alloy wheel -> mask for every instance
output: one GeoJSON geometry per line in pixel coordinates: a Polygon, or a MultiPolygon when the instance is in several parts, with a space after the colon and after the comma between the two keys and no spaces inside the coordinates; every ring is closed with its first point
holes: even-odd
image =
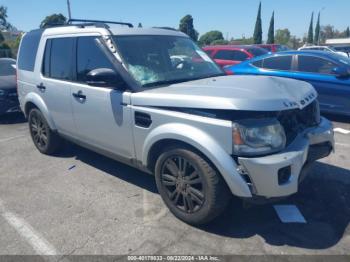
{"type": "Polygon", "coordinates": [[[182,211],[186,213],[193,213],[198,211],[203,205],[205,201],[205,194],[204,189],[203,180],[198,169],[188,160],[181,156],[171,156],[164,161],[161,170],[161,182],[165,189],[169,198],[173,205],[182,211]]]}

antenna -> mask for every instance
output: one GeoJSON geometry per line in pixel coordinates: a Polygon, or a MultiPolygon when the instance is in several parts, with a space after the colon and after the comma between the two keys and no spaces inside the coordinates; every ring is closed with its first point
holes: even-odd
{"type": "Polygon", "coordinates": [[[69,21],[71,18],[71,13],[70,0],[67,0],[67,5],[68,11],[69,21]]]}

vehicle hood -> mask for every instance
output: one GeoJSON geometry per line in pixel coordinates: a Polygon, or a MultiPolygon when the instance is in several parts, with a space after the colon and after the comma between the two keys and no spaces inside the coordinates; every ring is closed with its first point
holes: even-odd
{"type": "Polygon", "coordinates": [[[302,109],[316,99],[317,94],[313,87],[308,83],[296,80],[284,78],[265,76],[223,76],[170,85],[165,87],[156,88],[133,94],[131,103],[136,106],[169,107],[174,107],[204,109],[239,110],[256,111],[277,111],[298,108],[302,109]]]}
{"type": "Polygon", "coordinates": [[[14,74],[12,77],[12,75],[10,76],[0,76],[0,89],[5,90],[17,89],[16,88],[16,80],[14,74]]]}

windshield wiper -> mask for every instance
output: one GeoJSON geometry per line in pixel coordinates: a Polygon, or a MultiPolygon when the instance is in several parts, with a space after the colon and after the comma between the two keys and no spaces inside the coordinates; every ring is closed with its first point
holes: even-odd
{"type": "Polygon", "coordinates": [[[204,76],[193,78],[178,79],[170,80],[166,80],[154,82],[152,83],[144,84],[143,87],[152,87],[164,85],[168,85],[178,83],[193,81],[203,79],[215,77],[224,76],[226,75],[223,73],[219,73],[217,74],[204,76]]]}

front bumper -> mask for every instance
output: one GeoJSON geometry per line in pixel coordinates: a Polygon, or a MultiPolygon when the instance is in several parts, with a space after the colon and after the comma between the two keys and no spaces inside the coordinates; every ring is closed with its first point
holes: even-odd
{"type": "Polygon", "coordinates": [[[334,136],[332,123],[323,117],[318,127],[306,129],[303,133],[299,134],[292,144],[281,153],[263,157],[255,158],[238,158],[238,163],[244,171],[245,175],[249,177],[249,182],[252,195],[260,197],[271,198],[282,197],[291,195],[297,192],[299,183],[305,176],[309,165],[318,159],[328,156],[334,148],[334,136]]]}

